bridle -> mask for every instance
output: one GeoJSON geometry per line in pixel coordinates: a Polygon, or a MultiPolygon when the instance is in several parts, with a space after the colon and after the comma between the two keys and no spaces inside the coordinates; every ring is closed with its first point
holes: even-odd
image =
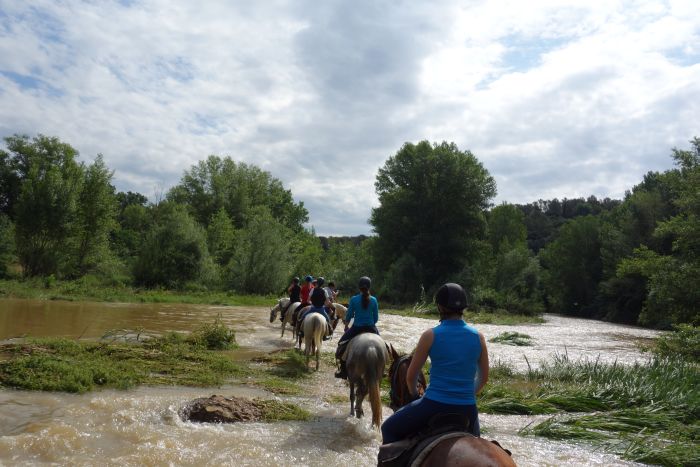
{"type": "MultiPolygon", "coordinates": [[[[410,394],[405,379],[406,374],[413,355],[408,354],[399,357],[393,361],[389,369],[390,389],[390,408],[395,411],[402,407],[411,401],[410,394]],[[405,371],[399,371],[403,366],[407,367],[405,371]]],[[[419,395],[422,396],[427,385],[425,377],[422,370],[418,377],[418,385],[419,395]]]]}

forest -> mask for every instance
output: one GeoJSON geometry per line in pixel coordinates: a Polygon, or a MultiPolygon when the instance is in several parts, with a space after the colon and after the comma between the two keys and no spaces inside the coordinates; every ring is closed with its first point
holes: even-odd
{"type": "Polygon", "coordinates": [[[292,277],[310,274],[334,280],[340,289],[351,293],[359,276],[372,276],[374,293],[388,304],[428,303],[435,289],[446,281],[458,282],[468,290],[471,310],[531,315],[546,312],[666,329],[681,324],[699,325],[700,292],[700,138],[693,138],[686,149],[670,148],[669,170],[648,173],[619,200],[587,198],[541,200],[527,204],[494,204],[497,183],[474,154],[451,143],[406,143],[387,159],[376,175],[375,187],[379,202],[368,219],[374,234],[355,237],[319,237],[307,224],[309,214],[302,201],[295,203],[290,190],[268,172],[225,156],[212,155],[185,170],[179,182],[155,201],[135,192],[118,192],[113,184],[114,173],[98,154],[92,163],[80,162],[77,150],[57,137],[16,135],[5,138],[5,149],[0,151],[0,278],[19,281],[35,278],[78,281],[101,286],[196,291],[233,291],[244,294],[282,294],[292,277]]]}

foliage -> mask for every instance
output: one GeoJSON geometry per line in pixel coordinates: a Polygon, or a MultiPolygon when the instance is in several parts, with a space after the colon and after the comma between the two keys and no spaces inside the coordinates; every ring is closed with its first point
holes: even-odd
{"type": "Polygon", "coordinates": [[[81,275],[96,269],[99,264],[111,255],[109,248],[109,235],[115,224],[117,202],[111,182],[113,174],[104,163],[102,155],[98,155],[97,159],[85,169],[83,182],[77,204],[77,214],[76,251],[74,255],[74,274],[81,275]]]}
{"type": "Polygon", "coordinates": [[[192,343],[199,345],[209,350],[225,350],[232,349],[237,347],[235,336],[235,332],[221,322],[220,316],[212,323],[205,323],[201,325],[192,333],[189,339],[192,343]]]}
{"type": "Polygon", "coordinates": [[[433,144],[423,141],[417,144],[407,143],[379,169],[375,184],[380,205],[372,210],[370,222],[378,236],[376,241],[377,267],[386,272],[401,258],[401,264],[394,269],[411,283],[405,287],[412,294],[399,297],[404,301],[416,300],[415,294],[421,284],[430,290],[452,274],[456,274],[468,264],[470,255],[470,241],[482,238],[485,230],[484,211],[496,192],[494,179],[470,151],[459,151],[455,144],[433,144]]]}
{"type": "Polygon", "coordinates": [[[283,421],[307,421],[311,419],[311,413],[294,404],[275,400],[269,400],[255,399],[254,404],[261,410],[263,420],[268,422],[283,421]]]}
{"type": "Polygon", "coordinates": [[[211,155],[205,160],[198,163],[185,172],[179,184],[171,189],[166,197],[170,200],[188,206],[192,214],[202,226],[207,226],[214,216],[220,209],[224,210],[237,229],[244,228],[260,209],[267,210],[279,223],[296,232],[301,231],[303,223],[308,221],[308,213],[303,204],[294,202],[290,191],[285,189],[280,181],[257,167],[243,163],[237,163],[229,157],[222,157],[211,155]]]}
{"type": "Polygon", "coordinates": [[[700,362],[700,328],[687,324],[675,325],[673,332],[666,333],[657,339],[652,349],[655,354],[664,357],[676,357],[687,358],[696,362],[700,362]]]}
{"type": "Polygon", "coordinates": [[[228,286],[237,291],[249,293],[272,293],[283,288],[291,271],[290,256],[288,252],[286,239],[288,234],[287,229],[273,218],[269,213],[263,211],[251,219],[248,225],[241,231],[232,257],[228,266],[228,286]]]}
{"type": "Polygon", "coordinates": [[[187,212],[185,207],[164,202],[156,211],[157,217],[154,225],[147,233],[134,267],[134,276],[137,283],[150,287],[157,286],[180,287],[191,281],[200,280],[206,284],[209,275],[209,281],[213,281],[213,264],[209,255],[204,231],[187,212]]]}
{"type": "Polygon", "coordinates": [[[498,343],[509,345],[520,346],[529,346],[533,345],[531,336],[523,333],[508,331],[506,331],[490,339],[489,338],[489,342],[498,343]]]}
{"type": "Polygon", "coordinates": [[[556,312],[582,316],[590,315],[590,311],[596,297],[598,285],[602,275],[602,266],[600,256],[600,221],[593,216],[577,217],[563,225],[558,234],[558,238],[540,252],[540,258],[545,269],[544,282],[545,290],[549,299],[551,309],[556,312]]]}
{"type": "Polygon", "coordinates": [[[0,212],[0,278],[8,277],[8,267],[13,260],[15,247],[14,246],[14,226],[12,222],[6,214],[0,212]]]}
{"type": "Polygon", "coordinates": [[[12,354],[12,359],[0,363],[0,385],[22,389],[52,391],[83,392],[106,387],[125,389],[141,384],[174,384],[198,386],[220,385],[229,377],[243,374],[245,369],[225,356],[190,343],[176,333],[137,344],[74,341],[58,338],[31,340],[24,344],[5,344],[1,349],[12,354]]]}

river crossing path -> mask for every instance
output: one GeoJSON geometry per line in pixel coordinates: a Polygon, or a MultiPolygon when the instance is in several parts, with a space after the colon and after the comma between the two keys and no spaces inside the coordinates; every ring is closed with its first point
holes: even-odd
{"type": "MultiPolygon", "coordinates": [[[[210,425],[181,422],[176,412],[190,400],[215,394],[270,398],[281,397],[249,386],[229,385],[220,388],[140,387],[129,391],[105,390],[81,395],[0,389],[0,465],[120,465],[135,465],[366,466],[375,465],[381,436],[369,427],[369,417],[359,420],[349,417],[348,386],[333,377],[333,368],[322,362],[320,371],[307,379],[304,396],[285,396],[280,398],[306,408],[315,416],[308,422],[247,423],[224,425],[210,425]]],[[[234,328],[241,348],[238,359],[292,346],[291,336],[280,339],[280,322],[269,323],[269,309],[262,307],[230,307],[195,305],[91,303],[0,299],[0,342],[23,335],[98,338],[111,329],[143,329],[148,332],[188,331],[219,316],[224,323],[234,328]]],[[[534,345],[526,348],[489,342],[490,361],[502,360],[521,371],[564,351],[572,358],[628,364],[647,359],[637,348],[637,341],[656,337],[656,331],[545,314],[546,323],[531,325],[477,325],[487,339],[509,330],[531,335],[534,345]]],[[[518,429],[547,417],[480,414],[485,438],[496,439],[513,452],[514,460],[521,466],[636,465],[581,442],[559,442],[543,438],[518,436],[518,429]]],[[[422,332],[437,323],[431,320],[380,314],[379,327],[383,337],[403,353],[412,350],[422,332]]],[[[334,352],[338,331],[335,339],[324,343],[323,352],[334,352]]],[[[385,406],[383,416],[388,417],[392,411],[385,406]]]]}

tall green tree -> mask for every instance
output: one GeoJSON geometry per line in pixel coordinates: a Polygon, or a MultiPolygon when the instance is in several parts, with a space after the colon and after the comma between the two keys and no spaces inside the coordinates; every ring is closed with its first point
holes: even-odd
{"type": "Polygon", "coordinates": [[[246,227],[240,232],[229,267],[229,278],[228,287],[242,292],[259,294],[274,293],[284,288],[290,273],[292,265],[287,243],[288,236],[285,227],[271,216],[266,210],[262,210],[251,219],[246,227]]]}
{"type": "Polygon", "coordinates": [[[303,225],[308,219],[308,213],[301,202],[295,204],[290,190],[286,190],[280,181],[267,172],[248,164],[235,162],[229,157],[221,157],[213,155],[195,165],[185,172],[179,184],[171,189],[167,196],[169,200],[189,206],[192,214],[202,225],[206,226],[220,209],[224,209],[226,213],[238,229],[245,227],[248,221],[261,209],[266,208],[273,217],[286,227],[298,232],[303,229],[303,225]]]}
{"type": "Polygon", "coordinates": [[[75,261],[75,274],[83,275],[111,255],[109,247],[109,235],[115,226],[117,210],[117,200],[115,196],[115,190],[111,183],[113,174],[105,165],[102,155],[99,155],[93,163],[85,168],[84,179],[78,201],[75,261]]]}
{"type": "Polygon", "coordinates": [[[671,239],[671,249],[667,252],[653,250],[644,245],[636,249],[633,256],[622,260],[618,268],[618,276],[623,278],[638,275],[645,278],[648,292],[640,318],[640,324],[667,327],[673,324],[684,323],[700,325],[700,138],[695,137],[691,142],[691,150],[673,150],[673,157],[678,167],[677,173],[679,178],[678,197],[674,203],[678,210],[677,214],[658,224],[652,235],[657,239],[671,239]]]}
{"type": "Polygon", "coordinates": [[[504,203],[495,207],[489,212],[488,221],[488,238],[493,250],[494,254],[498,255],[501,250],[507,251],[515,247],[525,247],[527,234],[524,221],[525,217],[521,210],[514,205],[504,203]]]}
{"type": "Polygon", "coordinates": [[[597,294],[598,285],[602,277],[602,267],[600,249],[600,221],[595,216],[586,216],[573,219],[563,225],[558,234],[557,238],[540,252],[540,257],[545,270],[545,288],[552,310],[557,312],[582,316],[589,316],[596,311],[592,307],[597,294]]]}
{"type": "Polygon", "coordinates": [[[78,200],[83,181],[83,168],[76,160],[78,153],[74,148],[58,139],[40,135],[30,140],[28,136],[16,135],[5,139],[9,152],[4,152],[2,159],[4,177],[14,180],[10,185],[4,187],[3,201],[14,219],[17,256],[25,274],[32,276],[37,275],[64,274],[70,271],[71,247],[78,228],[78,200]]]}
{"type": "Polygon", "coordinates": [[[15,241],[14,236],[14,226],[12,222],[6,214],[0,212],[0,278],[6,277],[8,274],[8,267],[13,260],[14,252],[14,245],[15,241]]]}
{"type": "Polygon", "coordinates": [[[484,212],[496,192],[495,181],[471,152],[461,150],[453,143],[430,144],[427,140],[416,144],[407,143],[379,169],[375,184],[380,205],[372,210],[370,222],[378,236],[376,243],[378,267],[384,271],[396,269],[392,274],[402,274],[407,281],[415,282],[407,289],[415,289],[413,296],[404,295],[403,300],[415,300],[421,283],[428,289],[464,268],[470,257],[470,242],[483,237],[485,228],[484,212]]]}
{"type": "Polygon", "coordinates": [[[205,231],[188,213],[186,207],[172,203],[164,202],[154,210],[156,221],[147,233],[134,266],[134,276],[136,283],[150,287],[161,286],[180,288],[192,283],[210,284],[215,280],[213,264],[208,251],[205,231]]]}

